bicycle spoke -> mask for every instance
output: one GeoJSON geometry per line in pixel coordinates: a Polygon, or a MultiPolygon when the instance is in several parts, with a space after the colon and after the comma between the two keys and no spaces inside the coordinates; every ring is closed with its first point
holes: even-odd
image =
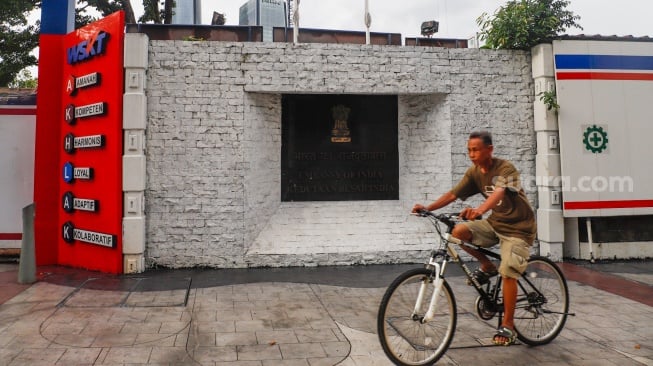
{"type": "Polygon", "coordinates": [[[515,311],[515,324],[521,340],[528,344],[537,345],[548,343],[558,335],[565,323],[568,309],[568,290],[563,275],[551,261],[545,258],[537,257],[529,260],[529,267],[519,282],[519,301],[515,311]]]}
{"type": "Polygon", "coordinates": [[[432,320],[425,323],[421,321],[425,314],[432,297],[434,286],[426,274],[429,272],[425,269],[411,270],[400,276],[388,289],[382,301],[379,313],[378,328],[380,340],[385,352],[392,361],[400,365],[425,365],[434,363],[446,351],[455,330],[455,302],[448,286],[445,282],[438,298],[438,308],[432,320]],[[412,317],[421,284],[424,280],[428,281],[427,292],[423,298],[424,303],[420,305],[421,313],[412,317]]]}

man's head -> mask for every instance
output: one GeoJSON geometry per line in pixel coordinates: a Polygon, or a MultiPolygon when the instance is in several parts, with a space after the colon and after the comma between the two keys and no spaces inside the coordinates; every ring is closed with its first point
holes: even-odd
{"type": "Polygon", "coordinates": [[[478,166],[485,166],[490,165],[493,150],[492,137],[490,133],[486,131],[476,131],[469,134],[468,147],[468,155],[473,163],[478,166]]]}

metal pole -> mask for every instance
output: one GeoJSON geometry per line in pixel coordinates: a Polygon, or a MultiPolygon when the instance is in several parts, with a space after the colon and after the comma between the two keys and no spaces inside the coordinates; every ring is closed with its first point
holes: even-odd
{"type": "Polygon", "coordinates": [[[34,240],[34,202],[22,209],[23,228],[18,277],[18,282],[22,284],[30,284],[36,282],[36,272],[34,240]]]}
{"type": "Polygon", "coordinates": [[[299,22],[299,6],[300,0],[294,0],[294,4],[293,23],[293,43],[296,45],[298,42],[299,22]]]}
{"type": "Polygon", "coordinates": [[[366,44],[369,45],[370,43],[370,32],[371,20],[371,16],[369,12],[369,0],[365,0],[365,13],[364,20],[366,27],[366,44]]]}
{"type": "Polygon", "coordinates": [[[593,253],[593,244],[592,231],[591,218],[588,217],[586,221],[586,226],[587,230],[588,240],[590,255],[590,262],[594,264],[595,260],[593,253]]]}

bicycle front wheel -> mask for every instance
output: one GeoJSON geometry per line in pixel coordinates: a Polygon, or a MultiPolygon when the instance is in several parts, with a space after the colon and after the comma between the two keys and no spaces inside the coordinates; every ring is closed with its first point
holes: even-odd
{"type": "Polygon", "coordinates": [[[549,343],[558,335],[563,328],[566,321],[569,307],[569,299],[567,283],[560,269],[550,259],[543,257],[532,257],[525,272],[519,280],[519,293],[515,313],[515,326],[520,340],[529,345],[535,346],[549,343]]]}
{"type": "Polygon", "coordinates": [[[391,361],[398,365],[432,365],[445,353],[450,344],[454,334],[457,320],[455,299],[450,287],[447,282],[443,281],[437,298],[435,315],[430,321],[421,322],[427,312],[435,290],[433,272],[425,268],[417,268],[403,273],[393,281],[382,298],[377,319],[377,328],[380,341],[384,351],[391,361]],[[420,297],[420,288],[424,291],[420,297]],[[422,300],[417,304],[418,299],[422,300]]]}

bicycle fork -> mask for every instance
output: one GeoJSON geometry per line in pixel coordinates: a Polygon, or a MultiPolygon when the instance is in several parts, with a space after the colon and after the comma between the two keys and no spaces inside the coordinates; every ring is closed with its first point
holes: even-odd
{"type": "Polygon", "coordinates": [[[413,320],[418,320],[423,324],[428,322],[433,319],[437,306],[438,297],[441,291],[444,280],[441,275],[442,272],[447,262],[442,262],[442,266],[432,259],[429,262],[429,266],[433,266],[435,275],[435,278],[432,283],[434,287],[433,294],[430,301],[428,309],[425,315],[420,319],[418,314],[420,314],[422,310],[422,304],[430,281],[425,279],[422,281],[412,316],[411,316],[413,320]]]}

